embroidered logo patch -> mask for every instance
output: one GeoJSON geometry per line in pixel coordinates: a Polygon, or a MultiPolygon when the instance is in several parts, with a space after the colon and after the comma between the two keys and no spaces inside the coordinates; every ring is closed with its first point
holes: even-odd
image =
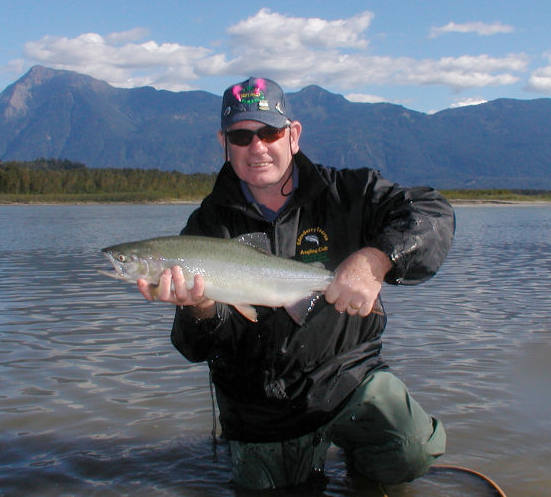
{"type": "Polygon", "coordinates": [[[297,254],[302,262],[326,262],[329,258],[328,236],[322,228],[318,227],[305,229],[297,239],[297,254]]]}

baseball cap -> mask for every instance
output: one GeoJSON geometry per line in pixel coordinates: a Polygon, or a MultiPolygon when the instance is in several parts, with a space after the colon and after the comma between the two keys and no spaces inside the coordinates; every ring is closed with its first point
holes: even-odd
{"type": "Polygon", "coordinates": [[[236,122],[247,120],[256,121],[279,128],[284,127],[288,121],[292,120],[290,116],[290,108],[283,91],[278,84],[269,79],[250,77],[249,79],[240,83],[233,85],[226,89],[223,96],[221,116],[221,124],[223,131],[236,122]]]}

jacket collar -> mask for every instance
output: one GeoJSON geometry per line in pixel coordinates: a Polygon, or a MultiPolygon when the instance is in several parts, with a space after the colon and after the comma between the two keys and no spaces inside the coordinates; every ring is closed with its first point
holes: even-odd
{"type": "MultiPolygon", "coordinates": [[[[299,179],[299,187],[294,192],[290,202],[287,205],[285,210],[292,207],[299,207],[310,202],[314,198],[318,196],[324,189],[328,187],[328,182],[319,172],[317,167],[300,151],[294,157],[295,163],[298,169],[299,179]]],[[[239,179],[233,170],[230,162],[226,162],[220,171],[212,191],[211,197],[213,201],[222,206],[237,208],[243,210],[248,210],[250,205],[246,199],[241,188],[239,179]]]]}

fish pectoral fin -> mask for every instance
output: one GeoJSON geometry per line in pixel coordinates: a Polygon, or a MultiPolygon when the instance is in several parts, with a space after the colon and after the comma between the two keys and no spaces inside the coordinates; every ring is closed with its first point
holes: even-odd
{"type": "Polygon", "coordinates": [[[268,255],[272,255],[271,246],[270,241],[266,233],[262,232],[257,232],[253,233],[248,233],[239,236],[233,239],[241,244],[247,245],[254,248],[259,251],[268,255]]]}
{"type": "Polygon", "coordinates": [[[317,300],[321,297],[322,293],[315,293],[290,305],[284,306],[286,311],[296,324],[303,326],[309,313],[314,306],[317,300]]]}
{"type": "Polygon", "coordinates": [[[253,322],[258,322],[257,313],[254,307],[250,305],[244,304],[234,304],[235,309],[245,317],[249,320],[253,322]]]}

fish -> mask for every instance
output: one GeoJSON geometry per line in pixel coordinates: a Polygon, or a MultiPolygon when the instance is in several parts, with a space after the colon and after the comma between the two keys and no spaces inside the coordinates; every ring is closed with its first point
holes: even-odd
{"type": "Polygon", "coordinates": [[[308,312],[313,303],[332,281],[334,273],[322,267],[276,256],[270,253],[270,243],[266,233],[252,233],[231,239],[187,235],[158,237],[110,246],[101,250],[111,263],[115,271],[99,271],[105,275],[133,283],[142,278],[151,285],[158,285],[162,271],[177,265],[181,266],[188,290],[193,287],[194,277],[197,273],[203,276],[205,284],[204,294],[206,298],[231,305],[250,321],[256,322],[258,317],[254,306],[283,307],[297,323],[303,323],[308,312]]]}
{"type": "Polygon", "coordinates": [[[327,270],[320,264],[302,262],[277,256],[271,253],[269,239],[265,233],[250,233],[231,239],[187,235],[166,236],[118,244],[100,249],[113,265],[114,271],[98,271],[104,275],[132,283],[142,278],[153,287],[158,284],[163,271],[176,265],[181,266],[188,290],[193,287],[195,275],[201,274],[205,283],[204,296],[211,300],[231,305],[249,321],[258,322],[258,315],[254,306],[263,306],[275,308],[283,307],[296,323],[302,325],[317,300],[333,280],[334,272],[327,270]]]}

